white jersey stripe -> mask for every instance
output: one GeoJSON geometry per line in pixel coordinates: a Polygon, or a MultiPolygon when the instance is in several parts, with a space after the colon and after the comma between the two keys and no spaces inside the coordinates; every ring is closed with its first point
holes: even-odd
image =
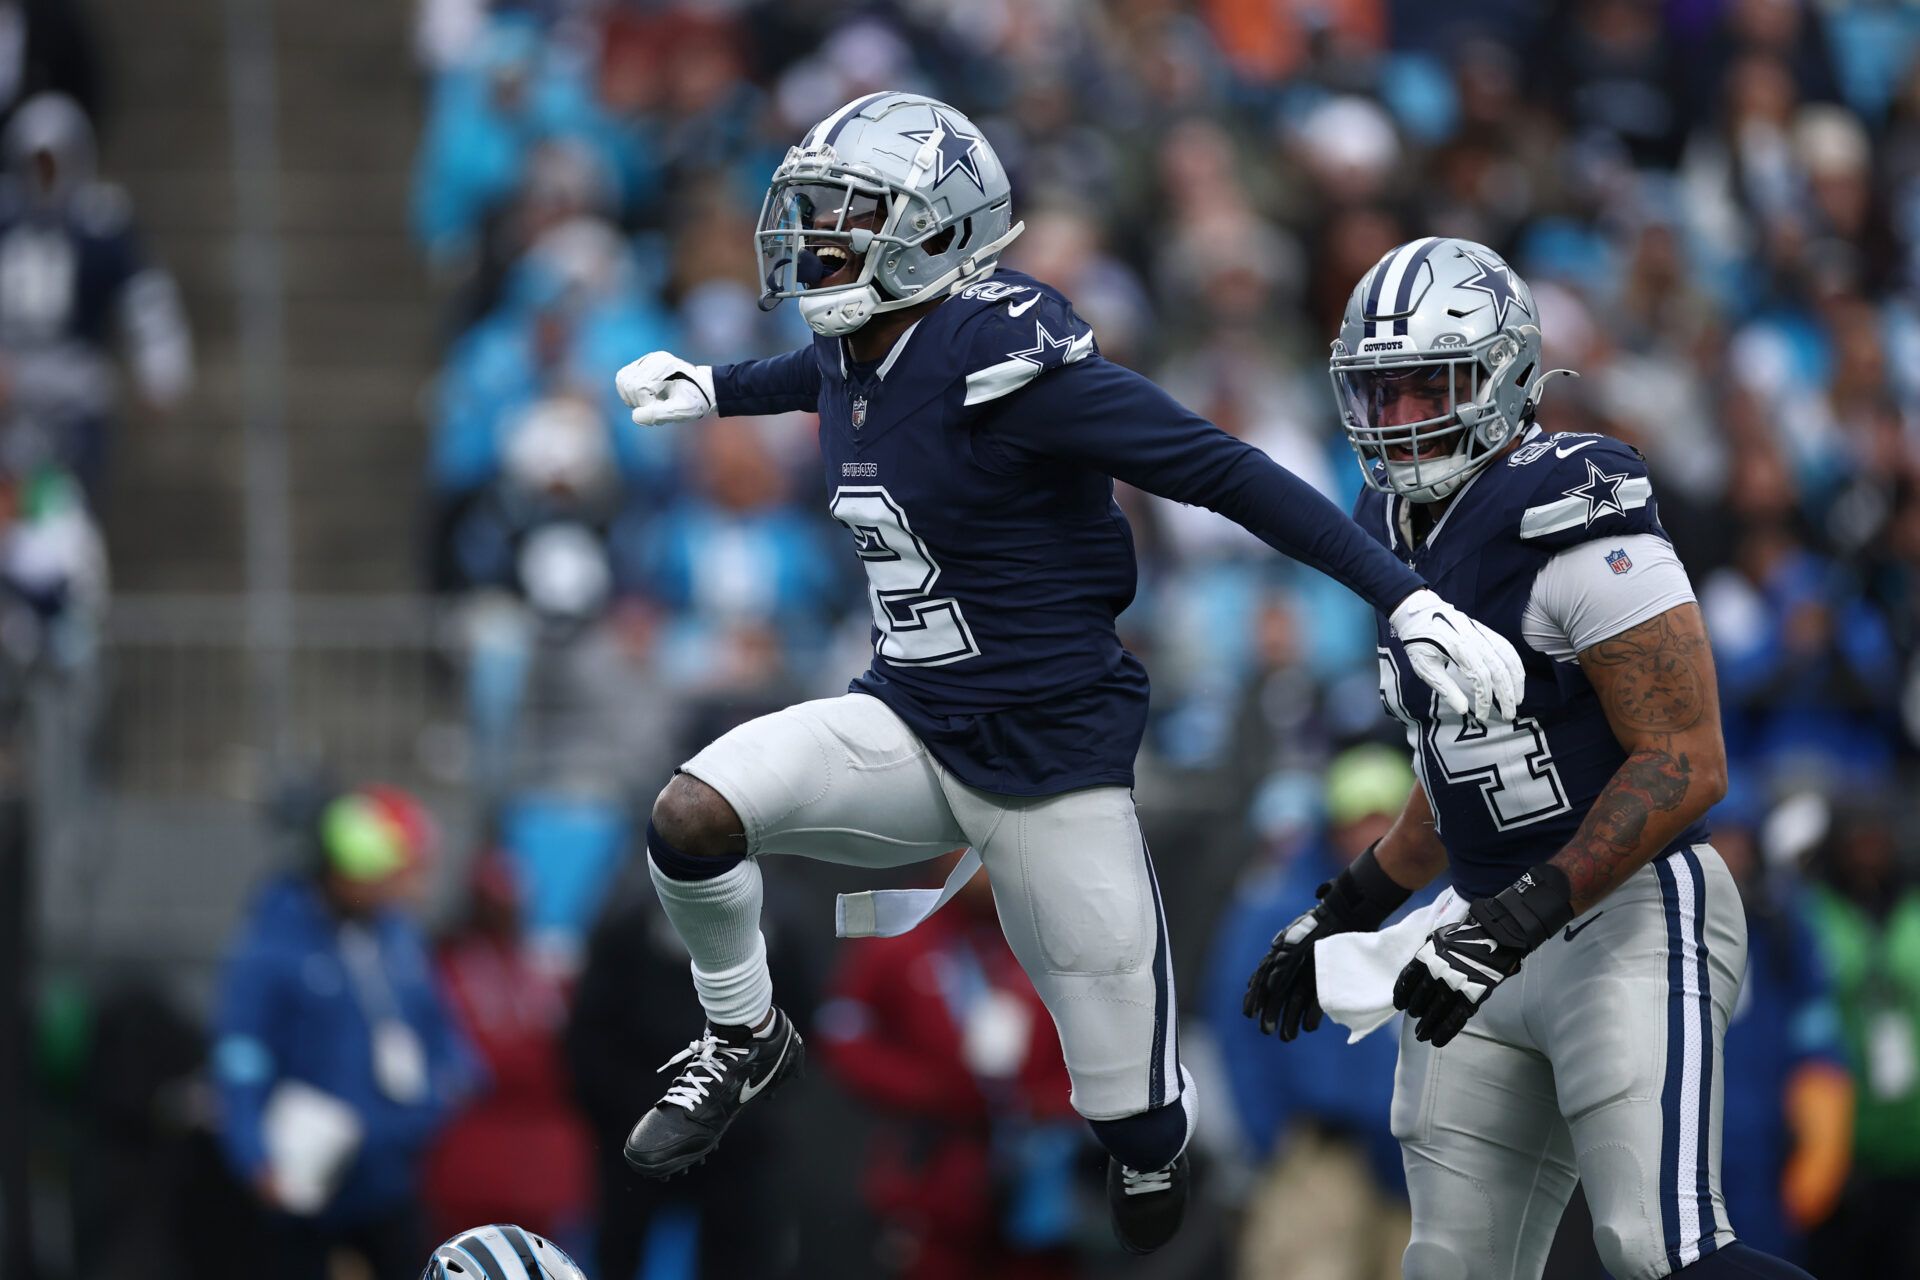
{"type": "MultiPolygon", "coordinates": [[[[1568,497],[1553,502],[1527,508],[1520,521],[1520,535],[1522,539],[1534,538],[1591,523],[1588,517],[1594,505],[1582,497],[1568,497]]],[[[1620,506],[1626,510],[1645,506],[1651,496],[1651,482],[1646,476],[1630,478],[1619,484],[1617,494],[1620,506]]]]}
{"type": "MultiPolygon", "coordinates": [[[[997,399],[1016,391],[1040,375],[1045,366],[1032,360],[1016,357],[970,373],[966,379],[966,393],[963,404],[969,406],[997,399]]],[[[1085,358],[1092,353],[1093,333],[1089,330],[1072,341],[1062,359],[1062,363],[1072,363],[1085,358]]]]}

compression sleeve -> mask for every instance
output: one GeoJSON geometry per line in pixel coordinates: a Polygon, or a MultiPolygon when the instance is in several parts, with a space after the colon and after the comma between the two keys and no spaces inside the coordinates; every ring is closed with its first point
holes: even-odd
{"type": "Polygon", "coordinates": [[[821,377],[815,349],[810,345],[778,356],[713,367],[716,413],[721,416],[763,415],[797,411],[814,411],[817,407],[821,377]]]}
{"type": "Polygon", "coordinates": [[[1426,583],[1316,490],[1257,450],[1184,407],[1147,378],[1096,355],[1052,370],[1013,395],[982,425],[1005,455],[1017,462],[1048,458],[1084,465],[1166,498],[1206,507],[1239,523],[1274,548],[1334,578],[1385,613],[1426,583]]]}

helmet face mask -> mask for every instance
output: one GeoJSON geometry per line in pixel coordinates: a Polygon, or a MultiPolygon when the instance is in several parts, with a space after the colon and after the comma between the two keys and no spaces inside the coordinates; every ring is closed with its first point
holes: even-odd
{"type": "Polygon", "coordinates": [[[1001,252],[1024,228],[1013,222],[1007,175],[985,139],[967,118],[945,104],[913,93],[878,93],[848,104],[819,123],[787,155],[773,176],[755,232],[763,311],[793,297],[815,332],[837,336],[855,331],[874,315],[941,297],[993,274],[1001,252]]]}
{"type": "Polygon", "coordinates": [[[1426,504],[1449,498],[1526,430],[1541,377],[1540,334],[1530,289],[1494,252],[1470,241],[1430,238],[1397,247],[1363,277],[1351,295],[1329,363],[1329,375],[1346,434],[1368,486],[1426,504]]]}
{"type": "Polygon", "coordinates": [[[1476,356],[1469,354],[1450,358],[1390,361],[1375,364],[1345,363],[1336,355],[1330,375],[1351,446],[1358,456],[1370,486],[1425,501],[1437,501],[1453,493],[1511,436],[1482,398],[1494,383],[1476,356]]]}
{"type": "Polygon", "coordinates": [[[915,247],[938,232],[937,219],[925,197],[911,192],[897,192],[846,173],[821,179],[802,174],[775,179],[766,196],[755,237],[762,272],[761,310],[768,310],[785,299],[854,291],[873,285],[880,256],[890,249],[915,247]],[[852,267],[851,278],[824,283],[852,267]]]}

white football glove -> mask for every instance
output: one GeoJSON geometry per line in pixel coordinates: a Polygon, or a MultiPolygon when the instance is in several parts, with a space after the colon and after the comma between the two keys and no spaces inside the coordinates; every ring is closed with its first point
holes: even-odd
{"type": "Polygon", "coordinates": [[[638,426],[655,426],[691,421],[711,413],[716,404],[711,366],[692,364],[668,352],[654,351],[624,367],[616,374],[616,389],[622,401],[632,408],[632,420],[638,426]]]}
{"type": "Polygon", "coordinates": [[[1403,645],[1415,674],[1433,688],[1456,714],[1510,721],[1516,716],[1524,687],[1524,670],[1517,652],[1504,637],[1459,611],[1429,589],[1421,589],[1404,600],[1390,616],[1390,626],[1403,645]]]}

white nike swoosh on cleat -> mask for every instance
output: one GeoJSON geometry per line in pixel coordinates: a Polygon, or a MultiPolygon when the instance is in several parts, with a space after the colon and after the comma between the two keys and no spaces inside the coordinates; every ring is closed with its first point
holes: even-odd
{"type": "Polygon", "coordinates": [[[1036,293],[1033,297],[1018,305],[1008,305],[1007,314],[1011,317],[1017,317],[1023,314],[1040,300],[1040,296],[1036,293]]]}
{"type": "Polygon", "coordinates": [[[743,1082],[739,1101],[743,1104],[750,1101],[765,1089],[776,1077],[793,1042],[793,1034],[790,1030],[783,1045],[780,1056],[759,1083],[743,1082]]]}
{"type": "Polygon", "coordinates": [[[1557,447],[1554,451],[1557,458],[1564,459],[1581,450],[1598,442],[1594,440],[1587,440],[1571,446],[1557,447]]]}

